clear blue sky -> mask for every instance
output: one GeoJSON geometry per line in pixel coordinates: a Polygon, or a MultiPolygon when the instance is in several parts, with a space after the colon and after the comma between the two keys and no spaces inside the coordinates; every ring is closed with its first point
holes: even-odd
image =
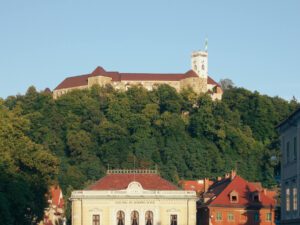
{"type": "Polygon", "coordinates": [[[230,78],[239,86],[273,96],[277,95],[290,100],[294,94],[300,101],[300,1],[296,0],[281,1],[269,0],[234,1],[200,0],[118,0],[25,0],[0,0],[0,97],[5,98],[9,95],[24,93],[30,85],[34,85],[39,91],[47,87],[52,89],[67,76],[89,73],[98,65],[110,70],[125,72],[184,72],[190,69],[190,55],[192,51],[203,48],[205,37],[209,39],[209,73],[217,82],[222,78],[230,78]]]}

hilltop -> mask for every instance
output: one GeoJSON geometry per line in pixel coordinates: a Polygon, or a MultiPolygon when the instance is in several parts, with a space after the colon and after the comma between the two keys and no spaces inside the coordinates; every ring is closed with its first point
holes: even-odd
{"type": "MultiPolygon", "coordinates": [[[[110,86],[102,87],[95,86],[88,90],[76,90],[66,94],[54,101],[50,92],[37,92],[34,87],[30,87],[25,95],[12,96],[0,102],[1,122],[4,118],[16,128],[17,133],[12,132],[8,134],[6,127],[0,130],[0,146],[17,142],[19,136],[25,137],[21,140],[26,142],[26,148],[12,144],[14,151],[0,149],[0,155],[5,155],[7,167],[1,167],[0,188],[5,186],[3,180],[9,183],[8,177],[22,173],[26,183],[27,179],[32,181],[32,185],[25,190],[29,197],[41,184],[43,188],[39,196],[46,192],[45,186],[57,181],[67,194],[76,189],[81,189],[104,175],[107,168],[133,168],[135,163],[137,168],[158,168],[163,177],[176,183],[181,179],[197,179],[207,177],[216,177],[236,168],[240,175],[249,181],[261,181],[266,187],[276,186],[275,176],[279,174],[279,144],[275,126],[300,105],[295,101],[287,101],[278,97],[270,97],[241,88],[231,88],[225,91],[221,101],[212,101],[208,95],[197,95],[191,90],[185,90],[179,93],[173,88],[167,85],[162,85],[150,92],[142,87],[132,87],[125,91],[117,91],[110,86]],[[31,156],[33,161],[23,163],[20,158],[13,157],[17,151],[26,157],[31,156]],[[30,176],[35,174],[40,174],[34,178],[43,180],[40,185],[30,176]]],[[[1,213],[13,206],[0,201],[0,218],[10,217],[1,213]]],[[[12,194],[4,191],[0,196],[8,202],[12,194]]],[[[26,203],[18,205],[17,213],[27,207],[26,203]]],[[[37,207],[33,214],[41,216],[41,210],[37,207]]]]}

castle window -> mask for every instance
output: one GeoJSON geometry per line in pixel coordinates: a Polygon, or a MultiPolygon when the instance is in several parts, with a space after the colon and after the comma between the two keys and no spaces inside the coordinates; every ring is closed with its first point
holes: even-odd
{"type": "Polygon", "coordinates": [[[131,214],[131,225],[138,225],[139,223],[139,213],[137,211],[133,211],[131,214]]]}
{"type": "Polygon", "coordinates": [[[170,215],[170,225],[177,225],[178,221],[177,220],[177,215],[170,215]]]}
{"type": "Polygon", "coordinates": [[[145,214],[145,224],[148,225],[153,225],[153,212],[151,211],[147,211],[145,214]]]}
{"type": "Polygon", "coordinates": [[[125,213],[122,211],[118,211],[117,214],[117,225],[124,225],[125,223],[125,213]]]}
{"type": "Polygon", "coordinates": [[[96,225],[100,225],[100,215],[93,215],[93,223],[91,224],[96,225]]]}

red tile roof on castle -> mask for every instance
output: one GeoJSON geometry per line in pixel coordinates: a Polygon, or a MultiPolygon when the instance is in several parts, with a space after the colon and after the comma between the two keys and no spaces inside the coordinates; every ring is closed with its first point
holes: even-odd
{"type": "Polygon", "coordinates": [[[178,187],[156,174],[109,174],[99,180],[94,184],[89,187],[88,186],[88,190],[120,190],[127,189],[128,185],[132,182],[134,181],[138,182],[142,185],[143,189],[150,190],[179,190],[178,187]]]}
{"type": "MultiPolygon", "coordinates": [[[[101,67],[97,67],[92,73],[78,76],[74,76],[70,77],[67,78],[58,85],[55,89],[56,90],[75,87],[88,85],[88,78],[93,76],[97,76],[99,75],[108,77],[112,78],[112,81],[178,81],[186,78],[193,77],[198,77],[198,75],[192,70],[190,70],[185,73],[167,74],[145,73],[128,73],[110,72],[106,71],[101,67]]],[[[216,82],[210,77],[208,77],[208,84],[220,86],[217,82],[216,82]]]]}
{"type": "Polygon", "coordinates": [[[246,207],[255,204],[259,204],[262,206],[271,207],[269,206],[275,207],[275,199],[272,199],[273,195],[268,195],[268,193],[258,189],[254,184],[245,180],[239,176],[235,176],[231,181],[231,178],[224,179],[213,184],[209,189],[207,193],[204,194],[211,199],[206,203],[212,206],[225,206],[246,207]],[[238,203],[231,203],[229,196],[232,191],[238,192],[238,203]],[[259,203],[252,202],[251,194],[255,193],[257,190],[260,196],[259,203]]]}

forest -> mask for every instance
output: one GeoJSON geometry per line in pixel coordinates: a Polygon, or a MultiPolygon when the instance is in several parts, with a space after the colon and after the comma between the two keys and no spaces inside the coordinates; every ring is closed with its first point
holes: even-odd
{"type": "MultiPolygon", "coordinates": [[[[124,92],[114,90],[111,86],[101,87],[95,86],[88,90],[75,90],[54,101],[50,91],[38,91],[31,86],[24,95],[9,96],[5,99],[0,99],[0,218],[1,224],[29,225],[37,223],[43,216],[43,210],[46,206],[47,189],[50,185],[59,184],[63,190],[67,200],[72,190],[82,189],[105,175],[107,168],[134,168],[158,168],[161,176],[175,183],[182,179],[199,179],[207,177],[212,178],[223,175],[233,169],[237,170],[238,174],[250,181],[260,181],[267,187],[276,187],[280,169],[280,156],[278,135],[275,127],[299,106],[296,100],[287,101],[279,97],[271,97],[242,88],[232,87],[225,90],[222,101],[212,101],[209,95],[198,95],[187,89],[180,93],[168,85],[161,85],[150,92],[140,86],[133,87],[124,92]]],[[[68,213],[70,208],[66,199],[68,213]]]]}

